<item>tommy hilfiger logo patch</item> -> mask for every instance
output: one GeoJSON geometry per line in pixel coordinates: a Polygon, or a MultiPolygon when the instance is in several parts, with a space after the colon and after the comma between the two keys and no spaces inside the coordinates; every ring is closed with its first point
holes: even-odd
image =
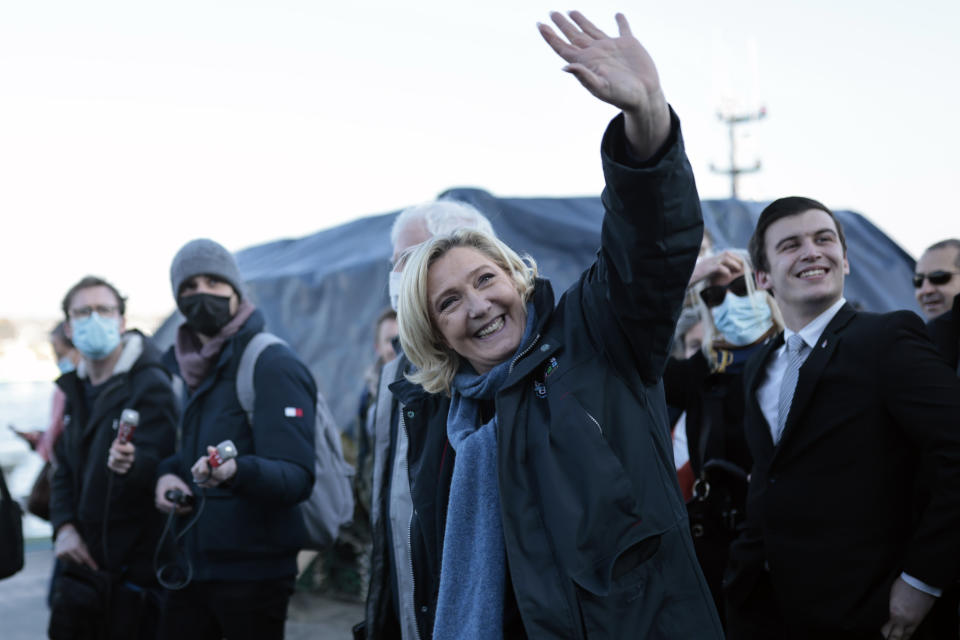
{"type": "Polygon", "coordinates": [[[303,411],[301,408],[291,407],[286,407],[284,410],[284,416],[292,418],[295,417],[299,418],[303,416],[303,411]]]}

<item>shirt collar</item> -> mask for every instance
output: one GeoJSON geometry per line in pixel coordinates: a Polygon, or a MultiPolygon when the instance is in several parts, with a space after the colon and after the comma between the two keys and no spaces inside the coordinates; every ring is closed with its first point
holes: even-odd
{"type": "Polygon", "coordinates": [[[788,328],[784,328],[784,341],[798,333],[809,347],[816,345],[826,327],[847,301],[842,296],[840,299],[805,326],[800,331],[795,332],[788,328]]]}

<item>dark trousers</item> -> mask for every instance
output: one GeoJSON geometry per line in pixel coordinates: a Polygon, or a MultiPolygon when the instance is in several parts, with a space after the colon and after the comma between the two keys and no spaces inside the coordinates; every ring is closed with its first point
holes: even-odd
{"type": "Polygon", "coordinates": [[[159,636],[161,640],[209,640],[213,638],[231,640],[282,640],[288,603],[293,591],[295,579],[291,577],[258,581],[225,581],[193,582],[182,590],[169,592],[159,636]]]}

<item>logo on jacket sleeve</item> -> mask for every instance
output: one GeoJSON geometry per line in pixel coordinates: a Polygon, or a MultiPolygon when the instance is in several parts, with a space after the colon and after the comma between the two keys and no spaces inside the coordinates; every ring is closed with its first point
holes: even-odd
{"type": "Polygon", "coordinates": [[[285,407],[284,412],[284,417],[294,418],[298,418],[303,417],[303,409],[296,407],[285,407]]]}

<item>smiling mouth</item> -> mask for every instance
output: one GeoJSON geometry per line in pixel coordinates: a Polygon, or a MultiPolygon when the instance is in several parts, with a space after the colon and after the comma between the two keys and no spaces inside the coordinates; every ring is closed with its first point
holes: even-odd
{"type": "Polygon", "coordinates": [[[488,324],[475,333],[475,337],[483,338],[501,329],[504,325],[504,320],[503,316],[499,316],[488,324]]]}
{"type": "Polygon", "coordinates": [[[798,273],[797,276],[802,279],[817,278],[826,275],[828,269],[821,267],[812,268],[806,269],[798,273]]]}

